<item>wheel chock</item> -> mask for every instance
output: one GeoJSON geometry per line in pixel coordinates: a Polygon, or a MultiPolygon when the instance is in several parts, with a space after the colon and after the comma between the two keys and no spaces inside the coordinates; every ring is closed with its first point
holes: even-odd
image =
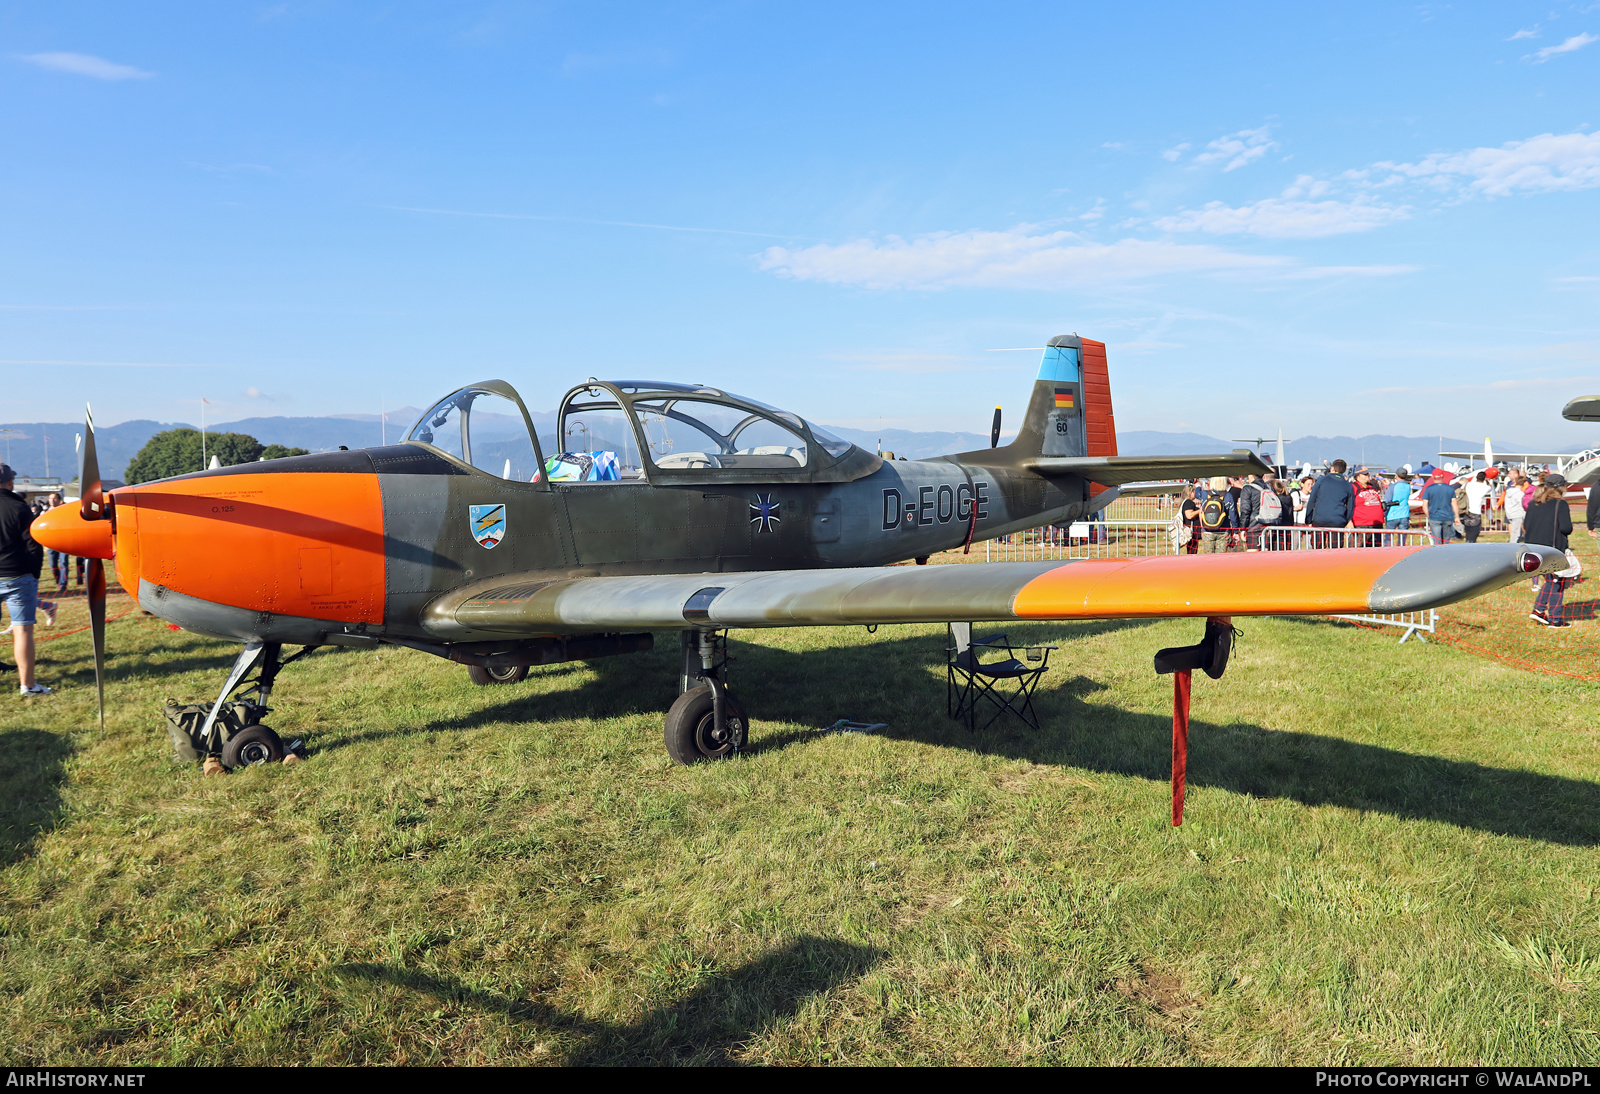
{"type": "Polygon", "coordinates": [[[216,756],[207,756],[204,762],[202,769],[203,774],[208,775],[223,775],[227,774],[227,770],[216,756]]]}

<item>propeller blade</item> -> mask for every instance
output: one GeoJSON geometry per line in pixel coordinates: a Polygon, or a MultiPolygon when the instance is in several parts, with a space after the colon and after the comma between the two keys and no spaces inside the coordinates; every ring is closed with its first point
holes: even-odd
{"type": "Polygon", "coordinates": [[[104,560],[97,558],[89,558],[87,570],[87,597],[91,623],[100,729],[104,732],[104,690],[105,656],[106,602],[107,591],[104,560]]]}
{"type": "Polygon", "coordinates": [[[991,434],[991,448],[997,447],[1000,434],[1002,417],[1001,407],[997,406],[994,413],[991,434]]]}
{"type": "Polygon", "coordinates": [[[85,432],[82,445],[79,478],[81,515],[84,520],[100,520],[108,518],[98,464],[91,410],[86,406],[85,432]]]}

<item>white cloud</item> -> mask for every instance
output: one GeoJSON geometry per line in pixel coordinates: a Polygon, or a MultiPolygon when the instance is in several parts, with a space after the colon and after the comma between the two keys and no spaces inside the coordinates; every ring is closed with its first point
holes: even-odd
{"type": "Polygon", "coordinates": [[[1467,189],[1493,196],[1503,196],[1517,191],[1538,192],[1587,189],[1600,185],[1600,134],[1573,133],[1561,135],[1545,134],[1493,148],[1483,147],[1456,153],[1435,153],[1413,164],[1378,163],[1374,167],[1393,172],[1395,178],[1426,178],[1448,186],[1466,180],[1467,189]]]}
{"type": "Polygon", "coordinates": [[[1587,33],[1582,33],[1568,38],[1560,44],[1542,49],[1532,55],[1536,63],[1542,63],[1554,56],[1575,51],[1600,40],[1600,36],[1587,33]]]}
{"type": "Polygon", "coordinates": [[[154,74],[131,66],[114,63],[92,55],[68,52],[47,52],[20,56],[23,60],[43,68],[110,81],[151,78],[154,74]]]}
{"type": "Polygon", "coordinates": [[[1170,162],[1176,162],[1181,156],[1184,151],[1192,146],[1186,142],[1166,150],[1162,154],[1162,158],[1170,162]]]}
{"type": "Polygon", "coordinates": [[[1269,138],[1269,127],[1264,126],[1257,129],[1240,131],[1209,142],[1207,150],[1195,156],[1195,163],[1209,163],[1227,160],[1223,172],[1229,172],[1244,166],[1264,156],[1278,145],[1269,138]]]}
{"type": "Polygon", "coordinates": [[[1026,224],[1005,231],[938,232],[907,240],[892,236],[883,240],[865,239],[793,249],[773,246],[759,256],[760,267],[790,278],[884,289],[904,288],[930,290],[971,287],[1050,290],[1132,280],[1178,273],[1281,269],[1289,261],[1281,257],[1239,254],[1208,245],[1191,245],[1129,239],[1110,244],[1094,243],[1068,231],[1041,231],[1026,224]]]}
{"type": "Polygon", "coordinates": [[[1183,210],[1178,214],[1153,221],[1156,227],[1169,232],[1203,232],[1211,234],[1249,234],[1268,238],[1305,239],[1366,231],[1409,217],[1409,210],[1363,200],[1347,201],[1332,200],[1310,201],[1281,198],[1269,198],[1235,207],[1216,201],[1208,203],[1200,210],[1183,210]]]}
{"type": "Polygon", "coordinates": [[[1531,29],[1521,29],[1516,32],[1504,41],[1514,41],[1522,39],[1530,39],[1538,37],[1538,25],[1531,29]]]}

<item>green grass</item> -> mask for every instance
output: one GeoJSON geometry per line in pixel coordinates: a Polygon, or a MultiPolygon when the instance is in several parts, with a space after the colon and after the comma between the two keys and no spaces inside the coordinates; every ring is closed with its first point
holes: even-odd
{"type": "Polygon", "coordinates": [[[97,731],[87,635],[43,643],[41,675],[57,696],[0,702],[0,1045],[11,1064],[552,1063],[1594,1063],[1600,1053],[1600,753],[1594,685],[1525,673],[1458,651],[1320,621],[1251,620],[1225,679],[1196,679],[1187,823],[1167,824],[1171,685],[1151,672],[1153,650],[1197,639],[1197,622],[1030,625],[1013,636],[1062,642],[1041,698],[1042,733],[1007,725],[974,737],[945,718],[940,627],[738,632],[733,676],[756,724],[752,751],[730,762],[681,769],[664,756],[660,719],[675,689],[676,642],[645,655],[538,669],[520,686],[473,688],[462,668],[410,651],[322,651],[284,672],[271,723],[312,747],[310,762],[211,778],[171,763],[159,706],[164,697],[200,698],[217,688],[235,649],[130,617],[112,623],[108,730],[97,731]],[[838,717],[890,722],[883,736],[821,734],[838,717]]]}

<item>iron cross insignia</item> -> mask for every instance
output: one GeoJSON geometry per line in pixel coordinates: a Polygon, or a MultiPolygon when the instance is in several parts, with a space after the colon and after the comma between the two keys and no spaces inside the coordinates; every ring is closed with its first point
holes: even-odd
{"type": "Polygon", "coordinates": [[[750,523],[763,533],[775,531],[777,525],[781,523],[780,513],[780,503],[774,501],[771,494],[756,494],[756,500],[749,505],[751,516],[750,523]]]}

